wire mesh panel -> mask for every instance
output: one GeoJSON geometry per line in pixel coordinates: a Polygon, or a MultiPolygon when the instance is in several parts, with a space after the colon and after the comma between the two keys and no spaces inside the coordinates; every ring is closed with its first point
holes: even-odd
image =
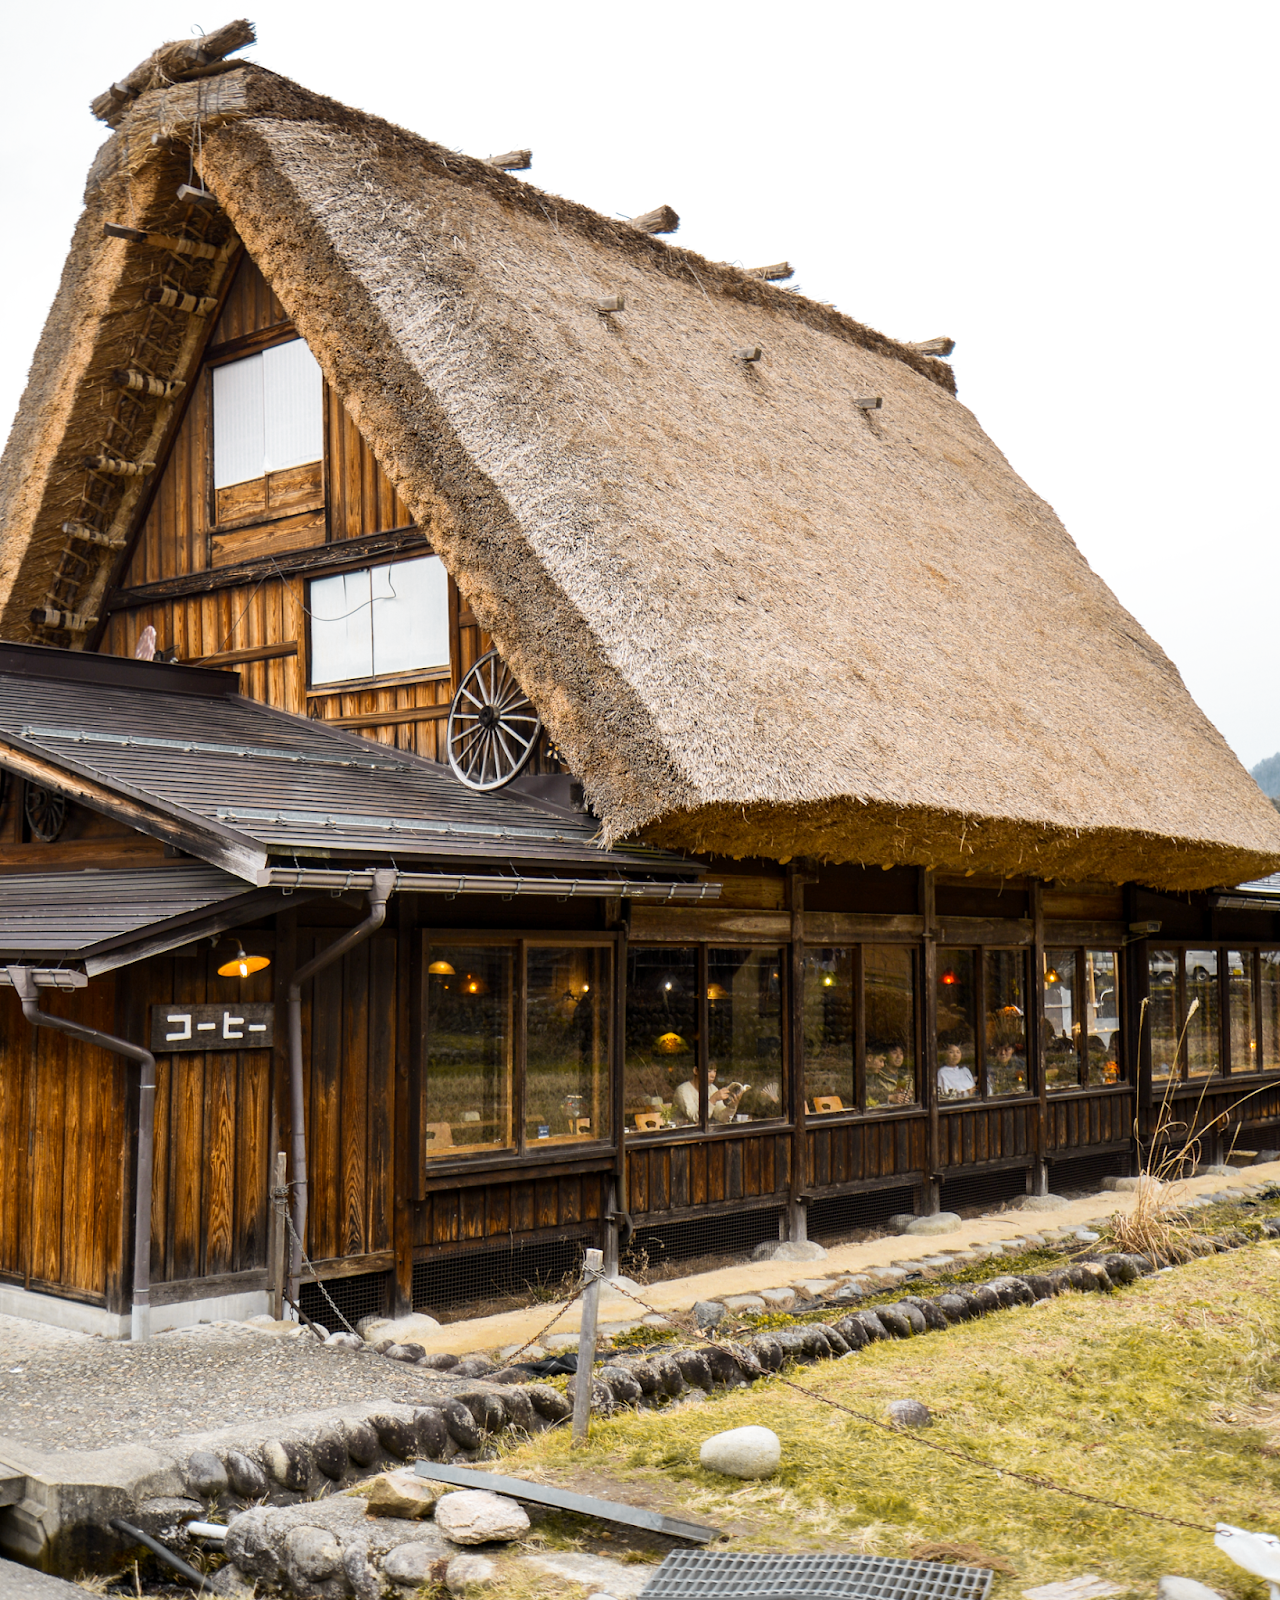
{"type": "Polygon", "coordinates": [[[641,1600],[856,1600],[950,1600],[985,1600],[992,1581],[991,1570],[943,1563],[860,1555],[759,1555],[680,1550],[670,1553],[641,1593],[641,1600]]]}
{"type": "Polygon", "coordinates": [[[941,1185],[941,1208],[950,1212],[967,1208],[986,1207],[1021,1196],[1027,1192],[1028,1170],[1024,1165],[995,1171],[966,1173],[946,1180],[941,1185]]]}
{"type": "Polygon", "coordinates": [[[1050,1162],[1049,1182],[1052,1193],[1061,1193],[1073,1189],[1096,1190],[1104,1176],[1127,1176],[1132,1170],[1133,1157],[1129,1151],[1123,1150],[1050,1162]]]}
{"type": "Polygon", "coordinates": [[[433,1254],[414,1263],[412,1278],[412,1302],[414,1310],[448,1311],[509,1296],[528,1296],[553,1291],[578,1275],[584,1249],[598,1243],[595,1235],[587,1233],[528,1243],[503,1245],[483,1250],[433,1254]]]}
{"type": "Polygon", "coordinates": [[[897,1186],[892,1188],[861,1191],[840,1195],[821,1196],[810,1202],[807,1209],[807,1230],[810,1238],[817,1241],[831,1240],[879,1226],[895,1214],[912,1213],[917,1210],[918,1190],[913,1186],[897,1186]]]}
{"type": "Polygon", "coordinates": [[[318,1282],[305,1282],[300,1285],[298,1303],[306,1316],[328,1328],[332,1332],[342,1330],[329,1299],[353,1327],[360,1317],[385,1315],[387,1308],[388,1273],[374,1273],[325,1280],[323,1292],[318,1282]]]}
{"type": "Polygon", "coordinates": [[[626,1248],[623,1259],[634,1268],[641,1265],[656,1268],[666,1262],[687,1261],[710,1256],[749,1256],[758,1244],[779,1239],[780,1207],[766,1207],[734,1212],[712,1214],[669,1223],[637,1227],[626,1248]]]}

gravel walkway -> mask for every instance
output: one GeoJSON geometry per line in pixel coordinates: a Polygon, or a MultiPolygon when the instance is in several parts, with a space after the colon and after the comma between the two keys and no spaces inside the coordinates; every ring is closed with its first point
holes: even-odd
{"type": "Polygon", "coordinates": [[[0,1457],[6,1437],[43,1451],[95,1450],[126,1443],[143,1444],[298,1412],[376,1401],[415,1403],[453,1391],[461,1381],[375,1356],[319,1346],[311,1337],[269,1336],[237,1324],[177,1330],[137,1345],[55,1330],[22,1319],[0,1316],[0,1457]]]}

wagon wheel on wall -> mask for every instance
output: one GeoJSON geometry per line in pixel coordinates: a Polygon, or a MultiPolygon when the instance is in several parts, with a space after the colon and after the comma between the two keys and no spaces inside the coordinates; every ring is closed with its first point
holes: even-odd
{"type": "Polygon", "coordinates": [[[457,779],[473,790],[495,790],[515,779],[531,759],[542,727],[540,715],[494,649],[479,658],[462,680],[451,704],[447,733],[448,761],[457,779]]]}
{"type": "Polygon", "coordinates": [[[28,783],[25,787],[24,811],[32,836],[43,842],[52,843],[57,839],[66,821],[66,800],[62,795],[52,790],[28,783]]]}

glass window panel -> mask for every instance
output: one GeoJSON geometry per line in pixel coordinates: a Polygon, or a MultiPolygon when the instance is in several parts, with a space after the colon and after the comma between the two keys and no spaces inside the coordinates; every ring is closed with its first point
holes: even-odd
{"type": "Polygon", "coordinates": [[[213,452],[214,488],[220,488],[264,476],[264,397],[263,354],[258,354],[213,368],[213,452]]]}
{"type": "Polygon", "coordinates": [[[1079,1056],[1079,1037],[1081,1028],[1077,990],[1076,951],[1069,949],[1051,949],[1045,951],[1044,997],[1045,1069],[1047,1090],[1051,1092],[1078,1087],[1080,1079],[1079,1056]]]}
{"type": "Polygon", "coordinates": [[[1184,1053],[1189,1077],[1205,1076],[1218,1071],[1220,1064],[1219,1030],[1220,1018],[1218,975],[1218,954],[1216,950],[1190,950],[1184,951],[1185,990],[1187,1011],[1184,1053]]]}
{"type": "Polygon", "coordinates": [[[448,577],[440,558],[429,556],[371,569],[372,596],[373,674],[386,674],[449,665],[448,577]]]}
{"type": "Polygon", "coordinates": [[[624,1068],[624,1108],[627,1134],[659,1131],[665,1127],[698,1124],[699,1116],[697,1054],[697,951],[691,947],[629,947],[627,955],[627,987],[624,1068]]]}
{"type": "Polygon", "coordinates": [[[604,1139],[609,1134],[610,1035],[612,998],[612,951],[597,947],[529,947],[527,961],[525,1099],[526,1146],[604,1139]]]}
{"type": "Polygon", "coordinates": [[[512,1145],[512,951],[509,947],[432,944],[425,954],[426,1157],[454,1157],[508,1148],[512,1145]]]}
{"type": "Polygon", "coordinates": [[[320,460],[323,455],[323,423],[322,376],[318,365],[305,342],[299,338],[270,348],[261,355],[264,423],[262,459],[254,476],[320,460]]]}
{"type": "Polygon", "coordinates": [[[1147,1012],[1147,1022],[1151,1044],[1152,1080],[1166,1080],[1180,1075],[1180,1064],[1176,1058],[1181,1023],[1177,1013],[1177,980],[1179,953],[1171,950],[1151,949],[1148,956],[1149,998],[1147,1012]]]}
{"type": "Polygon", "coordinates": [[[944,1100],[966,1098],[975,1094],[977,1089],[975,1046],[976,1036],[976,995],[973,951],[941,948],[937,954],[938,967],[936,984],[938,1088],[939,1097],[944,1100]]]}
{"type": "Polygon", "coordinates": [[[853,951],[847,948],[808,949],[804,958],[803,1021],[805,1088],[809,1113],[820,1116],[856,1107],[854,1071],[855,1027],[853,951]]]}
{"type": "Polygon", "coordinates": [[[1026,1005],[1027,952],[1020,950],[989,950],[983,952],[986,1008],[984,1043],[987,1095],[1023,1094],[1029,1090],[1030,1082],[1027,1060],[1026,1005]]]}
{"type": "Polygon", "coordinates": [[[316,685],[370,676],[373,671],[373,646],[371,624],[370,571],[366,569],[312,581],[309,588],[311,608],[311,684],[316,685]]]}
{"type": "Polygon", "coordinates": [[[868,945],[863,947],[866,1069],[866,1107],[871,1109],[915,1103],[917,1096],[915,1010],[915,958],[913,950],[903,945],[868,945]]]}
{"type": "Polygon", "coordinates": [[[1253,971],[1255,958],[1253,952],[1227,951],[1230,1036],[1230,1063],[1232,1072],[1247,1073],[1259,1068],[1257,1030],[1254,1010],[1253,971]]]}
{"type": "Polygon", "coordinates": [[[712,949],[708,952],[709,1114],[711,1125],[775,1118],[784,1115],[782,1035],[783,950],[712,949]]]}
{"type": "Polygon", "coordinates": [[[1118,952],[1089,950],[1084,955],[1083,1013],[1086,1038],[1086,1084],[1102,1085],[1121,1081],[1120,989],[1118,952]]]}
{"type": "Polygon", "coordinates": [[[1267,1070],[1280,1069],[1280,950],[1264,950],[1259,952],[1261,987],[1261,1023],[1263,1067],[1267,1070]]]}

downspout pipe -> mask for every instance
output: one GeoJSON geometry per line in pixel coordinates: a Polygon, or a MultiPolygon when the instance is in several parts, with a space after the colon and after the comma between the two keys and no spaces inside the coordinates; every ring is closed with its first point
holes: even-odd
{"type": "Polygon", "coordinates": [[[290,1297],[297,1304],[301,1278],[303,1247],[306,1236],[308,1192],[301,1010],[301,989],[312,978],[376,932],[385,922],[387,902],[397,885],[398,873],[392,869],[374,871],[373,885],[368,894],[369,912],[361,922],[293,973],[287,993],[292,1141],[293,1227],[290,1256],[290,1297]]]}
{"type": "Polygon", "coordinates": [[[32,1026],[49,1028],[139,1062],[139,1114],[135,1217],[133,1292],[130,1338],[134,1342],[146,1341],[150,1335],[150,1268],[155,1095],[156,1085],[155,1059],[149,1051],[126,1040],[39,1010],[38,990],[34,974],[27,968],[12,966],[7,968],[8,976],[21,1001],[24,1016],[32,1026]]]}

